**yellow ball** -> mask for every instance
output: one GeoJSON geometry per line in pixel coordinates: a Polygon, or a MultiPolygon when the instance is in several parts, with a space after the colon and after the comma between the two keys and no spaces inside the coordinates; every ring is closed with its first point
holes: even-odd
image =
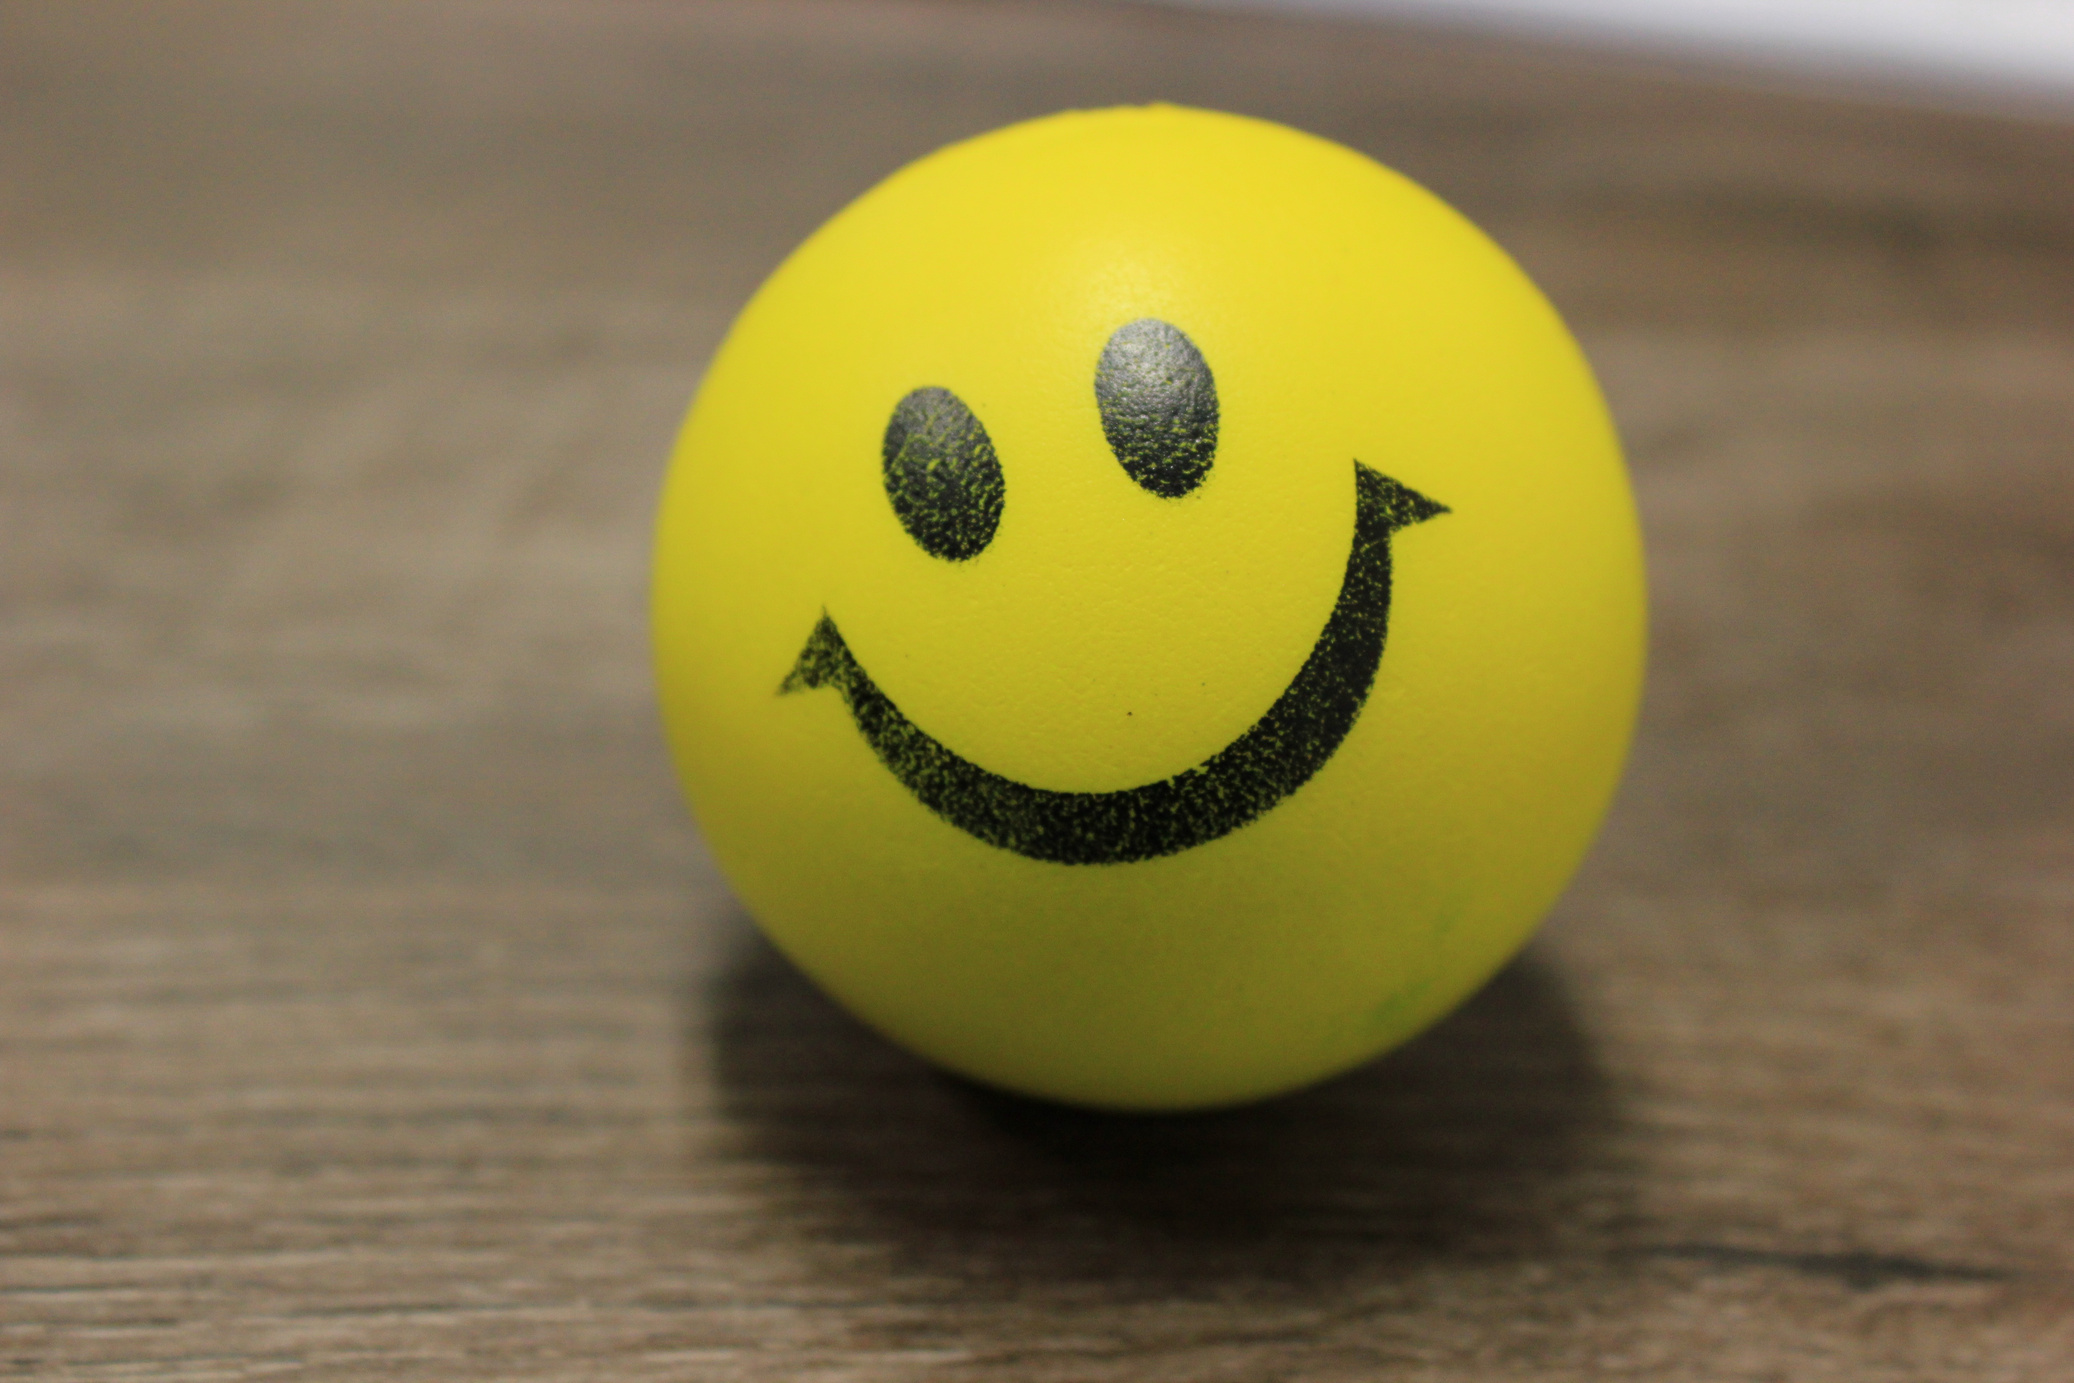
{"type": "Polygon", "coordinates": [[[1519,948],[1576,868],[1613,792],[1632,728],[1645,655],[1639,535],[1616,438],[1586,363],[1547,302],[1499,248],[1430,193],[1349,149],[1266,122],[1157,105],[1053,116],[956,144],[899,171],[824,225],[771,276],[729,332],[683,428],[661,507],[654,608],[661,699],[676,758],[708,844],[749,910],[785,954],[864,1021],[915,1052],[986,1083],[1090,1106],[1168,1110],[1245,1101],[1319,1080],[1407,1039],[1460,1002],[1519,948]]]}

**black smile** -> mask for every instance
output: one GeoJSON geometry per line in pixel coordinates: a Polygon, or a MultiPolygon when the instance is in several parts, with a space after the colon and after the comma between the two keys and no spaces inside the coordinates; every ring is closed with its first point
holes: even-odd
{"type": "Polygon", "coordinates": [[[1209,759],[1170,778],[1113,792],[1075,792],[1040,789],[990,772],[947,748],[909,720],[867,674],[828,615],[819,620],[779,694],[833,685],[841,693],[861,733],[888,770],[937,816],[986,843],[1038,860],[1067,864],[1125,863],[1178,853],[1226,835],[1261,816],[1308,781],[1332,757],[1358,718],[1375,678],[1385,643],[1391,592],[1390,534],[1448,511],[1446,507],[1355,461],[1356,515],[1352,545],[1336,604],[1302,669],[1255,725],[1209,759]]]}

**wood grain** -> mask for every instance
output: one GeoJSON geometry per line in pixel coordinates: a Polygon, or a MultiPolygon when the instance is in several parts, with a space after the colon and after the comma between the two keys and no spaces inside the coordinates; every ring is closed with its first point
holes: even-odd
{"type": "Polygon", "coordinates": [[[2064,1379],[2074,1365],[2074,178],[2074,129],[1735,85],[1601,58],[1391,29],[1092,5],[499,3],[0,7],[0,1352],[0,1374],[69,1379],[2064,1379]],[[1061,1111],[957,1085],[861,1033],[753,939],[678,805],[654,724],[641,623],[647,522],[672,427],[729,314],[792,242],[891,167],[949,139],[1050,108],[1156,97],[1252,111],[1350,142],[1426,181],[1510,245],[1568,313],[1601,372],[1632,450],[1654,561],[1655,679],[1632,775],[1598,852],[1541,941],[1467,1010],[1399,1055],[1326,1088],[1236,1114],[1136,1122],[1061,1111]]]}

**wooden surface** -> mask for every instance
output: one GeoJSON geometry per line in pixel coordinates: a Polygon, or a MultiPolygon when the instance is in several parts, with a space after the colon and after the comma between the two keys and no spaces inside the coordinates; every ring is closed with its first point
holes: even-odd
{"type": "Polygon", "coordinates": [[[2074,1369],[2074,130],[1710,85],[1666,71],[1390,29],[1077,5],[547,3],[141,6],[13,1],[0,10],[0,1375],[63,1379],[2066,1380],[2074,1369]],[[752,940],[680,808],[655,729],[641,628],[646,531],[665,446],[716,335],[759,277],[814,223],[900,162],[951,138],[1051,108],[1158,96],[1278,117],[1365,148],[1437,188],[1513,247],[1578,327],[1630,441],[1654,560],[1654,679],[1632,775],[1598,851],[1541,942],[1469,1009],[1400,1055],[1315,1093],[1219,1117],[1138,1121],[1074,1114],[959,1087],[859,1032],[752,940]]]}

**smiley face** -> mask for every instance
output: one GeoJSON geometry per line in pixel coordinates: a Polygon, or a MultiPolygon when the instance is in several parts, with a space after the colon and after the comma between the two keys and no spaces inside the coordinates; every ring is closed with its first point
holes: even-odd
{"type": "MultiPolygon", "coordinates": [[[[1050,791],[989,771],[943,745],[902,713],[854,656],[831,615],[821,616],[780,692],[837,688],[877,757],[917,799],[950,824],[982,841],[1033,859],[1066,864],[1128,863],[1187,850],[1243,827],[1303,785],[1331,758],[1355,723],[1372,687],[1385,644],[1391,594],[1391,533],[1447,512],[1446,507],[1354,461],[1355,521],[1344,574],[1329,618],[1300,669],[1259,720],[1205,761],[1151,783],[1103,792],[1050,791]]],[[[1219,412],[1214,376],[1195,343],[1171,323],[1146,317],[1117,328],[1102,350],[1092,378],[1104,435],[1121,469],[1139,488],[1168,499],[1181,499],[1205,483],[1215,459],[1219,412]]],[[[972,561],[990,544],[1005,506],[1004,470],[982,422],[952,391],[932,385],[909,392],[893,408],[882,445],[885,489],[899,523],[924,552],[950,562],[972,561]]]]}
{"type": "Polygon", "coordinates": [[[1454,1006],[1520,946],[1576,868],[1617,781],[1640,689],[1644,611],[1639,540],[1617,441],[1584,359],[1547,302],[1495,245],[1435,197],[1355,152],[1262,121],[1154,106],[1058,116],[972,139],[896,173],[818,230],[761,287],[714,357],[674,454],[658,527],[653,610],[662,719],[706,845],[744,907],[783,952],[866,1023],[930,1060],[1004,1088],[1109,1108],[1188,1108],[1249,1099],[1321,1078],[1405,1039],[1454,1006]]]}

